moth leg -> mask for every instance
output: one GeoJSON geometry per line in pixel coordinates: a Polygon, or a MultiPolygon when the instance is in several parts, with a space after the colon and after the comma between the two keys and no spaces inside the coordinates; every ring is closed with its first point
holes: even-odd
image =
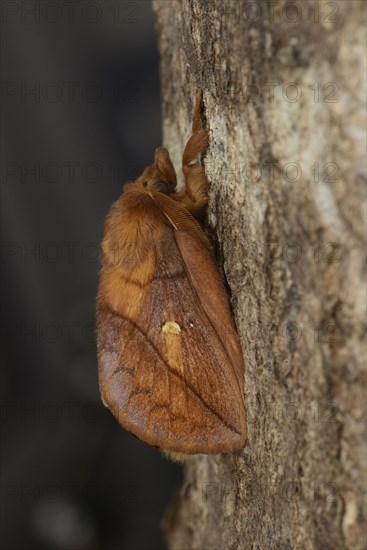
{"type": "Polygon", "coordinates": [[[200,164],[199,156],[206,148],[208,144],[208,135],[202,123],[200,112],[202,97],[202,91],[198,91],[196,95],[196,102],[192,126],[192,134],[185,147],[182,160],[182,169],[185,179],[185,188],[177,193],[172,197],[189,211],[195,214],[199,212],[208,201],[208,181],[205,172],[204,166],[200,164]]]}

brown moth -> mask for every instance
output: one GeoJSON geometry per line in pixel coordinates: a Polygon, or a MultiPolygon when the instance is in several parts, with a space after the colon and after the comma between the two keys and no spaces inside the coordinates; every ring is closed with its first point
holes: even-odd
{"type": "Polygon", "coordinates": [[[182,167],[186,185],[182,191],[176,191],[176,173],[166,149],[157,148],[153,162],[135,182],[128,183],[107,216],[101,248],[101,266],[97,305],[97,336],[100,388],[103,401],[121,425],[143,441],[159,448],[172,456],[229,452],[243,447],[246,437],[245,411],[243,394],[244,366],[239,340],[231,313],[228,297],[216,265],[208,239],[193,215],[199,214],[207,202],[208,183],[203,166],[195,161],[208,144],[207,134],[202,124],[200,111],[203,92],[198,92],[192,127],[192,134],[183,152],[182,167]]]}

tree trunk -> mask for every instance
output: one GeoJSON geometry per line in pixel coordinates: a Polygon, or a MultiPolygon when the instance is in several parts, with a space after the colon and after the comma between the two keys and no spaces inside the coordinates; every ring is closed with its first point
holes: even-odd
{"type": "Polygon", "coordinates": [[[236,0],[153,0],[161,57],[164,142],[178,168],[190,128],[195,90],[204,90],[204,112],[211,141],[204,160],[211,185],[207,223],[214,231],[228,285],[246,364],[245,396],[248,418],[248,440],[242,452],[225,455],[194,457],[185,466],[184,483],[164,522],[170,550],[287,549],[361,549],[365,547],[364,522],[365,517],[364,350],[365,302],[364,190],[365,172],[365,3],[360,0],[307,2],[236,0]]]}

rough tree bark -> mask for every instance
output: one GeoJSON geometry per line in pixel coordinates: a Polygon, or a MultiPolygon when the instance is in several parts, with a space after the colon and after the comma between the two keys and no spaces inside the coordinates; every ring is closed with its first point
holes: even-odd
{"type": "Polygon", "coordinates": [[[190,126],[195,90],[204,89],[204,110],[211,142],[204,161],[211,184],[208,221],[215,234],[231,296],[246,363],[245,397],[248,414],[248,441],[243,451],[229,455],[199,456],[185,466],[184,483],[164,522],[170,550],[251,549],[361,549],[365,547],[364,340],[365,310],[364,184],[365,178],[365,5],[363,1],[305,1],[153,0],[161,57],[164,141],[177,167],[190,126]]]}

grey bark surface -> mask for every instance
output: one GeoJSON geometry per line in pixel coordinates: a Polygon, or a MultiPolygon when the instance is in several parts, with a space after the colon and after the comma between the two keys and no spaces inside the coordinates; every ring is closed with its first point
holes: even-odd
{"type": "Polygon", "coordinates": [[[210,182],[208,223],[215,233],[246,363],[245,396],[248,418],[248,440],[243,451],[226,455],[193,457],[185,466],[183,485],[163,520],[170,550],[269,549],[365,549],[365,354],[365,99],[366,95],[365,2],[357,0],[333,2],[272,2],[205,0],[153,0],[161,59],[164,142],[178,171],[183,147],[189,135],[195,92],[199,87],[204,93],[204,111],[210,142],[204,161],[210,182]]]}

